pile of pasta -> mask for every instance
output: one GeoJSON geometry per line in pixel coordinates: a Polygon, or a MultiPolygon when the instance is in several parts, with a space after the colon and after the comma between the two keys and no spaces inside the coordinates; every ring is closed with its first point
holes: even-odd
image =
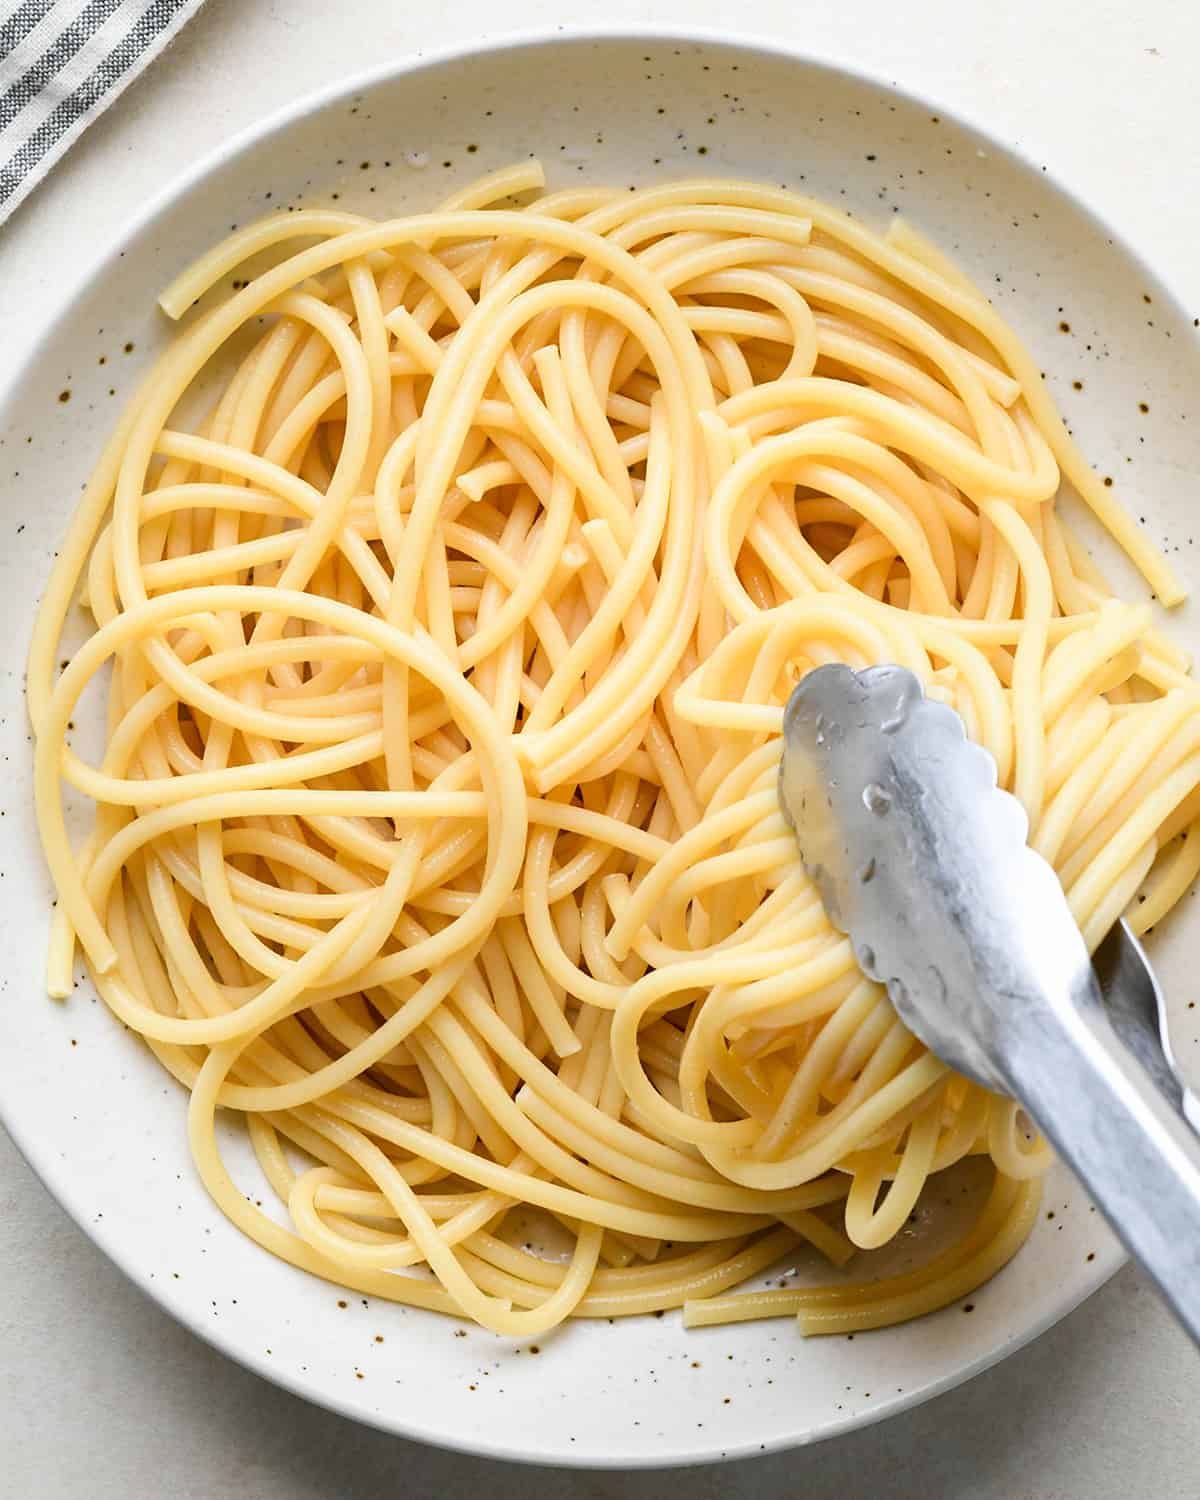
{"type": "Polygon", "coordinates": [[[1011,1102],[957,1076],[910,1035],[822,911],[776,794],[783,704],[804,671],[827,662],[904,664],[960,715],[1030,814],[1031,841],[1056,867],[1089,944],[1124,912],[1143,931],[1174,905],[1200,868],[1200,703],[1183,655],[1153,628],[1149,606],[1117,601],[1056,503],[1066,478],[1167,605],[1182,596],[1175,576],[1075,450],[1027,352],[981,294],[900,219],[881,237],[824,203],[750,183],[700,179],[644,188],[548,191],[534,162],[482,180],[433,211],[380,221],[309,208],[241,229],[182,274],[160,301],[184,325],[125,412],[69,529],[38,617],[29,671],[40,827],[58,893],[49,968],[51,994],[68,994],[78,946],[104,1001],[190,1093],[190,1147],[208,1192],[232,1222],[274,1254],[334,1283],[527,1337],[564,1320],[680,1308],[691,1325],[786,1313],[808,1334],[880,1327],[941,1307],[993,1275],[1030,1233],[1048,1155],[1011,1102]],[[970,1154],[991,1158],[994,1183],[971,1227],[928,1262],[884,1278],[849,1270],[738,1293],[768,1268],[845,1263],[894,1239],[935,1177],[970,1154]],[[216,1112],[240,1113],[276,1203],[257,1206],[220,1159],[216,1112]],[[107,740],[98,766],[70,748],[68,729],[86,685],[107,673],[107,740]],[[60,671],[61,637],[79,600],[96,627],[60,671]],[[94,832],[72,848],[63,798],[94,803],[94,832]]]}

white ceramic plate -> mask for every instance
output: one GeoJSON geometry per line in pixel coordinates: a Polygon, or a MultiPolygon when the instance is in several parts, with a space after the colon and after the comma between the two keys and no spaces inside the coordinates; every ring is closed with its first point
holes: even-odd
{"type": "MultiPolygon", "coordinates": [[[[896,88],[770,50],[706,39],[552,36],[395,68],[327,91],[237,141],[163,196],[104,260],[28,356],[0,403],[0,465],[6,534],[0,553],[0,756],[0,852],[6,960],[0,986],[0,1111],[17,1144],[78,1223],[138,1284],[188,1327],[261,1374],[315,1401],[393,1432],[493,1455],[553,1463],[628,1465],[685,1463],[815,1441],[891,1414],[945,1389],[1017,1348],[1076,1305],[1118,1267],[1121,1252],[1065,1171],[1051,1175],[1042,1222],[1016,1262],[965,1304],[897,1330],[804,1343],[789,1321],[685,1334],[677,1317],[572,1325],[533,1351],[422,1312],[366,1302],[282,1265],[242,1238],[213,1207],[190,1169],[181,1092],[81,983],[65,1005],[43,998],[43,955],[50,895],[34,831],[22,668],[32,610],[82,481],[134,380],[169,334],[154,297],[181,265],[236,224],[288,204],[330,202],[380,215],[432,206],[450,187],[521,156],[541,155],[554,183],[640,183],[682,174],[721,172],[807,189],[881,226],[898,207],[962,261],[1032,344],[1085,448],[1159,539],[1168,539],[1184,577],[1200,577],[1188,519],[1195,454],[1186,408],[1200,381],[1200,354],[1190,320],[1118,239],[1035,166],[896,88]]],[[[970,1174],[934,1191],[890,1265],[926,1256],[971,1199],[970,1174]]],[[[1155,950],[1168,990],[1182,995],[1200,943],[1196,913],[1183,913],[1155,950]]],[[[1195,614],[1181,611],[1174,628],[1196,638],[1195,614]]],[[[249,1175],[247,1154],[231,1136],[232,1159],[249,1175]]]]}

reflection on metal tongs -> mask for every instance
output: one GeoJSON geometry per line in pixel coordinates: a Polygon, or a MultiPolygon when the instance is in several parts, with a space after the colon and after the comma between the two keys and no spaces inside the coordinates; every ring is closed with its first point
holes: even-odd
{"type": "Polygon", "coordinates": [[[786,712],[779,795],[832,922],[850,936],[861,969],[884,984],[903,1022],[936,1054],[967,1076],[1021,1100],[1055,1148],[1075,1171],[1127,1246],[1153,1276],[1194,1338],[1200,1343],[1200,1138],[1200,1103],[1179,1077],[1168,1044],[1161,997],[1142,950],[1123,923],[1112,930],[1091,962],[1054,871],[1026,842],[1028,819],[1016,799],[997,788],[995,765],[989,753],[969,741],[957,713],[924,697],[918,679],[904,668],[828,666],[809,672],[793,693],[786,712]]]}

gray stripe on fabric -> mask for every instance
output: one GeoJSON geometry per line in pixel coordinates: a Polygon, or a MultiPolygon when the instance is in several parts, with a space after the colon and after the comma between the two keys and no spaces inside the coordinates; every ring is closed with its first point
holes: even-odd
{"type": "Polygon", "coordinates": [[[13,50],[51,10],[56,0],[25,0],[0,26],[0,67],[13,50]]]}
{"type": "Polygon", "coordinates": [[[8,126],[25,107],[86,44],[98,29],[122,8],[123,0],[90,0],[89,4],[58,36],[0,98],[0,131],[8,126]]]}
{"type": "Polygon", "coordinates": [[[0,170],[0,206],[14,193],[25,177],[51,147],[117,83],[177,12],[188,4],[188,0],[153,0],[123,39],[69,97],[61,101],[51,114],[0,170]]]}

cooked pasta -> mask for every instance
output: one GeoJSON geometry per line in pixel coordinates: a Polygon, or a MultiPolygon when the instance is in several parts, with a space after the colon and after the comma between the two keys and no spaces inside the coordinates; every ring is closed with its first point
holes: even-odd
{"type": "Polygon", "coordinates": [[[1093,946],[1123,912],[1143,931],[1170,910],[1200,868],[1200,698],[1147,607],[1116,600],[1056,501],[1065,478],[1168,605],[1182,597],[1174,574],[1078,454],[1019,339],[963,277],[902,220],[881,237],[823,203],[749,183],[714,180],[548,192],[533,162],[487,178],[432,211],[378,222],[317,208],[279,215],[234,234],[177,278],[160,302],[183,326],[129,406],[88,487],[54,568],[35,629],[29,673],[39,823],[56,890],[48,988],[66,996],[80,947],[102,999],[190,1092],[189,1137],[198,1172],[224,1214],[272,1253],[331,1282],[527,1337],[565,1320],[682,1308],[690,1324],[794,1313],[805,1333],[860,1330],[920,1315],[972,1290],[1005,1263],[1031,1230],[1048,1152],[1024,1132],[1018,1106],[956,1075],[910,1036],[825,915],[776,802],[782,706],[799,675],[822,662],[902,662],[988,746],[1093,946]],[[814,1286],[732,1291],[810,1247],[835,1268],[894,1239],[935,1176],[969,1154],[991,1157],[995,1184],[971,1229],[929,1263],[881,1280],[850,1269],[814,1286]],[[275,1204],[258,1206],[217,1151],[216,1111],[241,1114],[275,1204]],[[82,692],[107,677],[107,746],[98,766],[76,754],[68,734],[82,692]],[[96,627],[60,671],[62,632],[78,600],[96,627]],[[72,848],[64,798],[94,804],[94,831],[72,848]],[[529,1238],[530,1212],[566,1250],[529,1238]],[[269,268],[230,283],[251,256],[269,268]]]}

